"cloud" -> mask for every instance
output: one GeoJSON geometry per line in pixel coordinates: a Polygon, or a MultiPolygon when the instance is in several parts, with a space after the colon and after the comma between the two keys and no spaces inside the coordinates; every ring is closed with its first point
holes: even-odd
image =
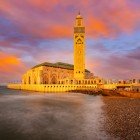
{"type": "MultiPolygon", "coordinates": [[[[108,37],[114,37],[119,35],[123,33],[125,33],[129,34],[136,30],[136,29],[140,29],[139,27],[140,19],[140,13],[139,9],[138,9],[133,6],[133,8],[130,4],[129,5],[127,0],[124,1],[120,0],[116,0],[109,2],[105,0],[100,0],[102,1],[92,1],[90,5],[95,7],[93,9],[95,10],[90,9],[90,13],[92,13],[93,14],[88,14],[88,20],[89,26],[88,30],[89,30],[91,36],[99,37],[103,36],[108,37]],[[97,6],[94,6],[95,4],[97,6]]],[[[137,2],[133,2],[131,3],[135,3],[137,2]]]]}
{"type": "Polygon", "coordinates": [[[127,57],[130,58],[135,59],[140,61],[140,47],[139,47],[135,49],[134,50],[128,53],[127,57]]]}
{"type": "Polygon", "coordinates": [[[92,56],[94,57],[90,58],[90,61],[88,60],[93,65],[88,65],[90,66],[92,66],[88,68],[92,71],[94,71],[95,75],[98,75],[105,78],[123,79],[136,78],[140,77],[140,67],[139,63],[140,61],[139,59],[135,59],[131,57],[128,57],[128,54],[124,55],[112,54],[108,55],[104,55],[99,57],[97,56],[92,56]]]}
{"type": "Polygon", "coordinates": [[[6,81],[12,78],[14,78],[14,79],[18,77],[18,80],[20,75],[21,77],[21,72],[23,75],[23,71],[28,69],[26,67],[23,63],[22,63],[20,59],[19,59],[15,56],[9,54],[3,53],[5,52],[0,52],[0,82],[2,81],[6,81]]]}
{"type": "Polygon", "coordinates": [[[105,36],[109,36],[109,30],[106,24],[102,23],[104,22],[102,21],[96,17],[92,16],[87,18],[89,19],[88,23],[88,27],[90,28],[87,28],[87,31],[89,35],[94,37],[105,36]]]}
{"type": "Polygon", "coordinates": [[[18,28],[20,33],[24,34],[28,34],[28,36],[32,36],[34,38],[57,38],[72,37],[73,21],[77,13],[76,12],[81,7],[85,22],[87,31],[87,35],[91,37],[99,37],[103,36],[108,37],[113,37],[122,33],[122,32],[129,33],[134,31],[138,26],[140,22],[140,14],[139,9],[135,8],[134,5],[132,7],[129,3],[129,1],[115,0],[109,3],[104,0],[99,1],[95,0],[94,1],[88,0],[86,3],[84,0],[80,1],[78,0],[76,4],[74,0],[70,1],[60,0],[59,2],[56,0],[48,1],[50,0],[25,0],[24,2],[20,2],[17,0],[13,0],[11,4],[10,0],[0,1],[0,9],[1,13],[7,17],[7,19],[11,20],[16,27],[18,28]]]}
{"type": "Polygon", "coordinates": [[[96,75],[100,75],[104,77],[128,77],[132,75],[135,76],[139,76],[139,68],[138,64],[140,59],[139,46],[140,16],[140,12],[139,8],[140,2],[139,0],[123,0],[115,0],[111,1],[105,0],[78,0],[76,1],[72,0],[68,1],[64,0],[26,0],[22,1],[16,0],[5,0],[0,2],[0,49],[1,53],[0,60],[2,55],[5,60],[1,63],[0,67],[7,70],[5,72],[3,71],[0,77],[7,79],[14,79],[14,75],[20,75],[24,72],[29,68],[38,63],[45,61],[53,61],[51,62],[62,61],[72,63],[73,61],[72,50],[73,44],[72,40],[73,36],[73,27],[75,23],[75,18],[79,10],[81,10],[81,14],[84,19],[84,23],[86,27],[86,37],[87,41],[92,40],[93,43],[87,45],[87,64],[87,68],[96,73],[96,75]],[[124,36],[130,36],[131,37],[124,39],[124,36]],[[138,32],[138,34],[134,33],[138,32]]]}

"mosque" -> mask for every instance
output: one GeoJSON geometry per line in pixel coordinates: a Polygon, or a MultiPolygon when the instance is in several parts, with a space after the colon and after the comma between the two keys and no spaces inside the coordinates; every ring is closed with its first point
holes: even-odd
{"type": "Polygon", "coordinates": [[[24,74],[22,78],[22,84],[95,84],[103,82],[98,77],[94,77],[94,76],[89,70],[85,69],[85,28],[83,24],[83,19],[79,12],[76,18],[76,20],[74,28],[74,65],[60,62],[54,63],[45,62],[41,64],[35,66],[24,74]]]}
{"type": "Polygon", "coordinates": [[[46,62],[37,65],[32,68],[25,73],[22,78],[22,83],[15,84],[8,84],[7,88],[26,90],[38,91],[45,92],[63,92],[79,90],[86,90],[107,89],[112,89],[110,90],[118,89],[122,89],[132,91],[139,91],[140,93],[140,80],[134,80],[119,82],[108,82],[107,80],[100,78],[96,76],[92,73],[89,70],[85,69],[85,51],[86,47],[85,42],[85,28],[83,23],[83,19],[80,13],[79,13],[76,18],[74,29],[74,65],[61,62],[52,63],[46,62]]]}
{"type": "Polygon", "coordinates": [[[54,92],[67,91],[80,89],[94,89],[99,87],[99,85],[102,85],[103,81],[104,80],[96,76],[88,70],[85,67],[85,51],[86,47],[85,42],[85,28],[81,14],[79,13],[76,17],[74,28],[74,46],[73,44],[74,50],[74,65],[61,62],[52,63],[46,62],[37,65],[32,68],[25,73],[22,77],[22,83],[20,84],[9,84],[8,87],[11,88],[17,89],[32,90],[37,91],[54,92]]]}

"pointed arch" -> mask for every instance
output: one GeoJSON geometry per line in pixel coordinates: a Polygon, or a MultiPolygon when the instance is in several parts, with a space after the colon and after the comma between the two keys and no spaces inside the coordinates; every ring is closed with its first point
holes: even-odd
{"type": "Polygon", "coordinates": [[[65,75],[64,73],[61,77],[61,79],[65,79],[69,77],[69,75],[65,73],[65,75]]]}
{"type": "Polygon", "coordinates": [[[57,75],[53,74],[51,77],[51,83],[53,84],[57,84],[57,75]]]}
{"type": "Polygon", "coordinates": [[[34,77],[34,84],[37,84],[37,79],[38,78],[34,77]]]}
{"type": "Polygon", "coordinates": [[[31,84],[31,79],[29,75],[28,83],[31,84]]]}
{"type": "Polygon", "coordinates": [[[49,84],[49,76],[45,74],[43,77],[43,84],[49,84]]]}

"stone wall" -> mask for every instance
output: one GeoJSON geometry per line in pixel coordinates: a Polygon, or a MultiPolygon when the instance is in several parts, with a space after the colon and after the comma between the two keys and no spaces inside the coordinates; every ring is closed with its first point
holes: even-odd
{"type": "Polygon", "coordinates": [[[111,90],[116,89],[117,85],[118,84],[103,84],[101,88],[106,89],[110,89],[111,90]]]}
{"type": "Polygon", "coordinates": [[[119,94],[120,94],[127,97],[134,98],[140,98],[140,93],[139,92],[135,93],[137,92],[124,91],[120,91],[119,94]]]}
{"type": "Polygon", "coordinates": [[[97,89],[97,85],[68,85],[52,84],[44,84],[38,85],[40,84],[36,85],[38,84],[10,84],[6,87],[13,89],[26,90],[36,91],[45,92],[65,92],[73,90],[88,90],[97,89]]]}

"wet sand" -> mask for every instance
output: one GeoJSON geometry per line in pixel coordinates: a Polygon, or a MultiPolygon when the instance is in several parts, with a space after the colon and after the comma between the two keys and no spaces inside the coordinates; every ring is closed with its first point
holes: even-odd
{"type": "Polygon", "coordinates": [[[105,120],[104,127],[107,133],[113,137],[122,140],[139,140],[140,138],[140,99],[136,99],[124,97],[102,97],[104,104],[103,108],[105,116],[105,120]]]}

